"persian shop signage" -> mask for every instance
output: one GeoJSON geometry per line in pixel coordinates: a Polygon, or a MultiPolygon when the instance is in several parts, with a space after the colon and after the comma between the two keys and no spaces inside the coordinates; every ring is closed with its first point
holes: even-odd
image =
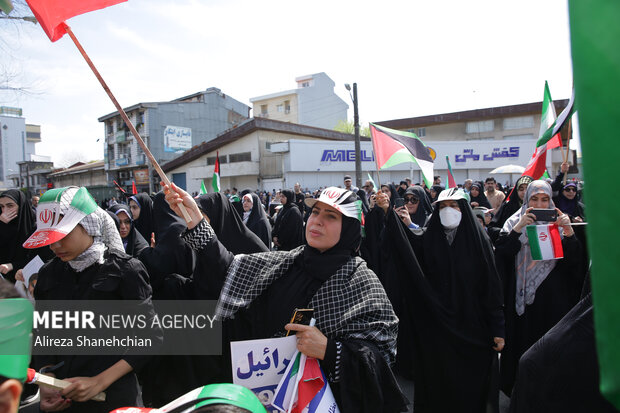
{"type": "Polygon", "coordinates": [[[191,128],[182,127],[176,126],[166,126],[164,130],[164,148],[165,152],[175,152],[192,148],[192,141],[191,128]]]}

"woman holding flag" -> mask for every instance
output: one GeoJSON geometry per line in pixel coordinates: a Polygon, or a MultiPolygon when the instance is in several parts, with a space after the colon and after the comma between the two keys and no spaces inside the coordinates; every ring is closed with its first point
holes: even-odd
{"type": "MultiPolygon", "coordinates": [[[[224,322],[224,333],[228,340],[243,340],[280,336],[289,331],[297,332],[298,350],[309,357],[318,359],[331,387],[341,412],[394,412],[406,410],[406,400],[402,395],[389,366],[394,361],[398,320],[379,281],[362,259],[356,256],[361,242],[360,203],[354,193],[345,189],[332,187],[324,190],[318,199],[307,198],[304,203],[312,210],[306,226],[307,243],[291,251],[269,252],[234,256],[220,242],[208,222],[204,220],[195,202],[189,194],[173,185],[164,187],[166,198],[175,212],[181,214],[178,204],[183,204],[193,219],[182,236],[198,255],[208,257],[212,263],[210,274],[194,274],[194,277],[208,276],[216,280],[221,278],[221,290],[215,316],[224,322]],[[287,323],[296,308],[314,308],[315,327],[287,323]]],[[[230,366],[225,373],[230,378],[230,366]]]]}
{"type": "Polygon", "coordinates": [[[546,181],[538,180],[530,183],[527,188],[522,208],[506,221],[496,245],[496,257],[499,271],[503,273],[506,328],[506,345],[501,360],[502,389],[507,395],[511,394],[519,359],[524,352],[537,341],[567,313],[579,300],[584,278],[581,262],[581,245],[574,233],[568,216],[556,208],[552,200],[552,188],[546,181]],[[537,217],[533,212],[533,208],[556,210],[558,215],[555,223],[537,221],[537,217]]]}

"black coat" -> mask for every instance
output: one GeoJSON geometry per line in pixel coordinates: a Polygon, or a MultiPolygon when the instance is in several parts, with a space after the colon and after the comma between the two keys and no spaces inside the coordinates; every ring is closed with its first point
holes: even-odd
{"type": "MultiPolygon", "coordinates": [[[[113,250],[105,253],[105,262],[101,264],[96,263],[78,274],[69,265],[56,258],[48,262],[40,269],[38,282],[34,294],[36,300],[136,300],[141,302],[147,313],[154,317],[154,312],[151,300],[151,288],[149,284],[149,277],[142,263],[128,255],[113,250]]],[[[139,389],[136,374],[149,361],[150,357],[141,355],[104,355],[99,356],[34,356],[32,365],[37,369],[47,365],[54,365],[63,360],[66,364],[55,371],[56,377],[63,378],[82,376],[91,377],[100,373],[120,360],[124,360],[133,367],[134,371],[120,378],[106,389],[106,402],[91,401],[82,403],[74,402],[66,412],[97,412],[106,413],[116,408],[127,406],[136,406],[140,404],[139,389]]]]}
{"type": "Polygon", "coordinates": [[[517,315],[515,308],[516,280],[515,259],[522,245],[518,237],[522,234],[512,231],[508,234],[502,234],[497,241],[495,251],[498,268],[502,277],[505,303],[504,308],[506,324],[506,344],[501,359],[501,382],[502,390],[509,396],[517,373],[517,367],[520,357],[567,313],[579,300],[585,276],[581,262],[581,244],[576,236],[562,238],[562,243],[564,258],[556,261],[556,265],[536,290],[534,303],[525,306],[525,312],[521,315],[517,315]]]}
{"type": "Polygon", "coordinates": [[[278,250],[287,251],[294,249],[304,243],[304,235],[303,218],[301,212],[293,202],[294,196],[292,191],[284,190],[283,193],[287,199],[287,203],[285,203],[278,213],[272,233],[272,237],[277,237],[279,245],[278,250]]]}
{"type": "MultiPolygon", "coordinates": [[[[270,248],[271,244],[271,227],[265,211],[262,204],[259,199],[257,194],[251,193],[253,204],[251,212],[246,224],[247,228],[260,238],[267,248],[270,248]]],[[[301,197],[303,205],[303,194],[299,194],[301,197]]]]}

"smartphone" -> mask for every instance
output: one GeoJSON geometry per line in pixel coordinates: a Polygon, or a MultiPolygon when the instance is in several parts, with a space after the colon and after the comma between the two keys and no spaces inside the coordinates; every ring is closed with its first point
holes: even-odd
{"type": "Polygon", "coordinates": [[[398,208],[403,207],[405,205],[405,201],[404,198],[399,197],[395,199],[395,209],[398,208]]]}
{"type": "MultiPolygon", "coordinates": [[[[305,325],[309,325],[312,318],[313,318],[313,314],[314,310],[312,309],[295,309],[292,317],[291,318],[290,323],[300,324],[305,325]]],[[[287,336],[291,333],[288,331],[286,335],[287,336]]]]}
{"type": "Polygon", "coordinates": [[[536,208],[529,211],[536,216],[536,221],[543,222],[553,222],[557,220],[557,211],[554,209],[536,209],[536,208]]]}

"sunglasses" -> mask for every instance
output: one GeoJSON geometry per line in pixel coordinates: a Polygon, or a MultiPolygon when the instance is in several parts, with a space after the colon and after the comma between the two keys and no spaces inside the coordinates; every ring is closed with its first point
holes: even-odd
{"type": "Polygon", "coordinates": [[[420,201],[416,198],[410,197],[406,197],[405,200],[406,203],[416,204],[420,201]]]}
{"type": "Polygon", "coordinates": [[[565,188],[564,191],[571,192],[577,192],[577,189],[573,187],[567,187],[569,188],[565,188]]]}

